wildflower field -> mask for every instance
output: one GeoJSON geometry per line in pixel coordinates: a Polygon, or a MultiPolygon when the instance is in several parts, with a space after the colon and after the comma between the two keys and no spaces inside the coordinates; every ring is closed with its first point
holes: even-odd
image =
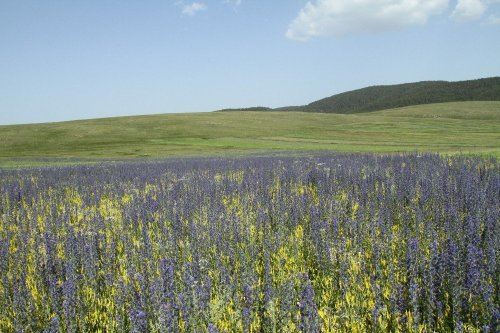
{"type": "Polygon", "coordinates": [[[7,170],[0,170],[0,332],[500,332],[500,164],[492,158],[408,154],[404,155],[336,154],[310,157],[262,157],[231,159],[186,159],[7,170]]]}

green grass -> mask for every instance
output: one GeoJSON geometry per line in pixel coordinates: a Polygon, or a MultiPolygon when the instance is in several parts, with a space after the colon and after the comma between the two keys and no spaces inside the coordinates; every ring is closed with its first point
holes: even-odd
{"type": "Polygon", "coordinates": [[[56,162],[60,164],[79,162],[89,162],[102,159],[117,159],[142,157],[155,158],[182,156],[209,156],[218,155],[231,156],[251,154],[278,153],[283,151],[300,153],[306,151],[376,152],[380,153],[426,151],[445,153],[470,153],[500,156],[500,102],[458,102],[423,105],[368,113],[347,115],[291,112],[223,112],[155,115],[96,119],[66,122],[23,125],[0,126],[0,166],[37,165],[56,162]]]}

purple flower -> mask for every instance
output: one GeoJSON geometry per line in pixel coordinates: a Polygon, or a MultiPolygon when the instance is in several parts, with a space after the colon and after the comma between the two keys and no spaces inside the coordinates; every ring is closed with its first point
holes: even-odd
{"type": "Polygon", "coordinates": [[[308,276],[307,274],[301,274],[300,278],[301,280],[301,288],[302,288],[299,308],[300,310],[300,320],[299,329],[303,332],[320,332],[320,322],[319,318],[318,311],[315,300],[315,294],[308,276]]]}

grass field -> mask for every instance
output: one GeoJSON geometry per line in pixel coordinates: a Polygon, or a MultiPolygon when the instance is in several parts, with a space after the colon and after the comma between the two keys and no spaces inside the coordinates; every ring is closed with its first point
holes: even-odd
{"type": "Polygon", "coordinates": [[[209,156],[218,155],[233,156],[251,154],[312,151],[375,152],[383,153],[425,151],[448,153],[470,153],[500,156],[500,102],[458,102],[415,106],[369,113],[351,115],[287,112],[223,112],[155,115],[96,119],[66,122],[23,125],[0,126],[0,166],[10,166],[51,163],[55,161],[61,164],[104,159],[117,159],[139,157],[209,156]]]}
{"type": "Polygon", "coordinates": [[[274,112],[225,112],[160,115],[0,127],[0,332],[325,332],[500,332],[500,206],[499,159],[479,156],[453,155],[461,153],[500,157],[500,103],[479,102],[429,105],[353,115],[274,112]],[[383,154],[331,153],[335,152],[377,152],[383,154]]]}

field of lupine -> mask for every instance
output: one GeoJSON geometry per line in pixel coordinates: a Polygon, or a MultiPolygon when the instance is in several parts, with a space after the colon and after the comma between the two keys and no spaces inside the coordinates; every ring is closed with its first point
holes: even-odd
{"type": "Polygon", "coordinates": [[[340,154],[331,156],[222,159],[193,159],[12,170],[0,170],[0,332],[500,332],[500,166],[496,159],[413,154],[388,156],[340,154]]]}

